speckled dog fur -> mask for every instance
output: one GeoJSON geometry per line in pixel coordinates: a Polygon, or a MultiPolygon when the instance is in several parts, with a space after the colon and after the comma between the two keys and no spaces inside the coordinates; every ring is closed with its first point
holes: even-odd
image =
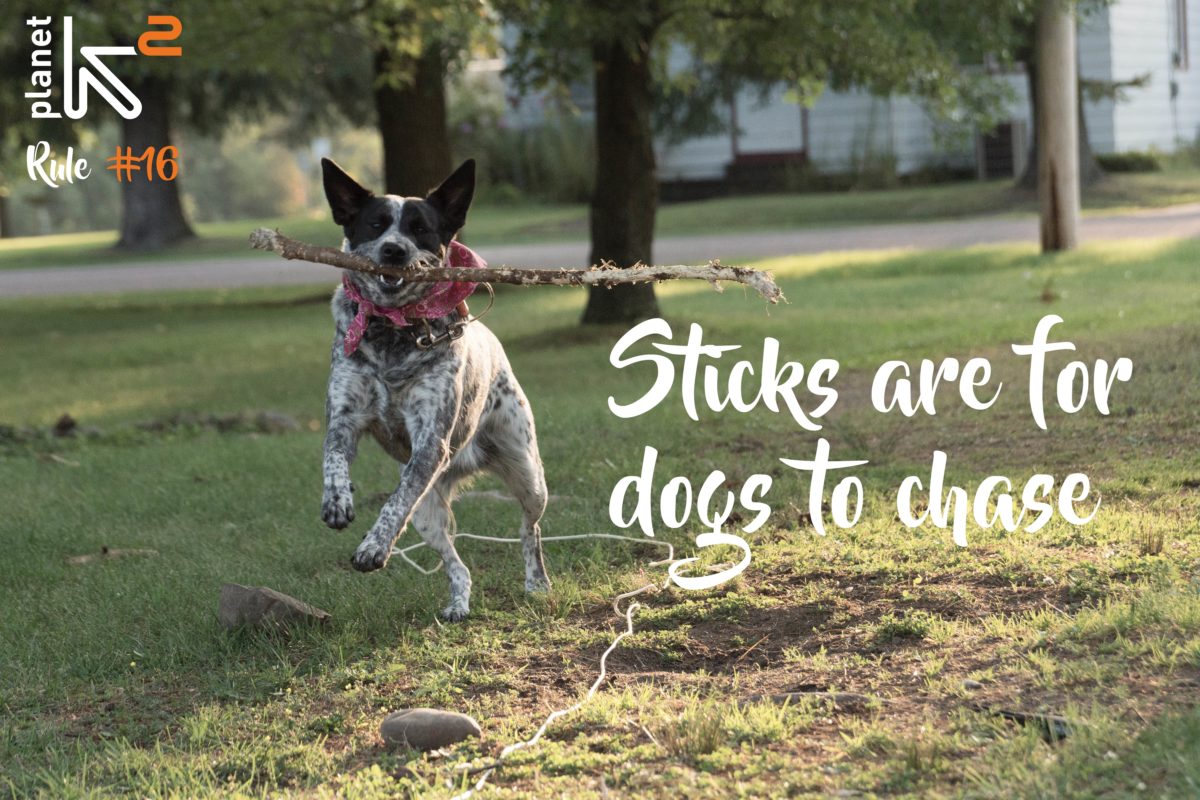
{"type": "MultiPolygon", "coordinates": [[[[362,433],[369,433],[401,464],[400,481],[352,557],[354,568],[367,573],[385,566],[397,538],[411,521],[426,543],[442,557],[450,583],[450,603],[441,614],[448,620],[461,620],[469,614],[471,576],[454,548],[453,501],[456,483],[483,469],[499,476],[520,503],[523,514],[520,530],[527,592],[549,589],[541,548],[539,522],[545,510],[547,494],[531,409],[497,338],[480,322],[468,324],[462,338],[446,341],[427,351],[416,348],[415,336],[426,332],[423,325],[399,329],[386,319],[372,318],[358,349],[348,356],[343,351],[344,336],[358,309],[340,286],[332,299],[335,332],[327,397],[322,520],[333,529],[346,528],[355,518],[350,471],[362,433]]],[[[426,198],[376,197],[360,186],[331,161],[323,160],[325,187],[335,220],[346,232],[343,248],[382,263],[402,266],[436,257],[462,227],[474,190],[474,163],[468,161],[426,198]]],[[[363,296],[380,306],[400,306],[418,300],[433,284],[394,282],[354,272],[347,274],[363,296]]],[[[430,322],[435,333],[445,332],[454,315],[430,322]]]]}

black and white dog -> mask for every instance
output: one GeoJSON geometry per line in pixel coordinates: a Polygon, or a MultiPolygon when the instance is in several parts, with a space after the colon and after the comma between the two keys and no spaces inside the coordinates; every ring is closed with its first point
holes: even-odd
{"type": "MultiPolygon", "coordinates": [[[[527,592],[548,590],[550,583],[543,564],[539,525],[548,498],[531,409],[497,338],[480,322],[464,325],[461,338],[448,338],[427,350],[417,346],[417,339],[427,333],[424,323],[400,328],[383,316],[369,316],[364,329],[359,311],[370,306],[387,311],[420,303],[434,285],[344,271],[344,283],[332,297],[332,310],[336,326],[327,396],[327,433],[324,444],[322,520],[333,529],[346,528],[355,518],[350,470],[361,434],[368,432],[402,465],[399,483],[352,557],[354,568],[367,573],[385,566],[395,541],[411,520],[425,542],[442,557],[450,583],[450,604],[441,612],[445,619],[459,621],[469,614],[471,575],[455,550],[452,503],[456,483],[484,469],[499,476],[518,500],[524,517],[520,528],[527,592]]],[[[424,199],[373,195],[329,159],[322,159],[324,186],[334,221],[345,229],[344,249],[385,265],[404,266],[439,263],[465,221],[475,186],[474,161],[467,161],[424,199]]],[[[427,320],[434,337],[445,333],[458,319],[454,311],[440,318],[427,320]]]]}

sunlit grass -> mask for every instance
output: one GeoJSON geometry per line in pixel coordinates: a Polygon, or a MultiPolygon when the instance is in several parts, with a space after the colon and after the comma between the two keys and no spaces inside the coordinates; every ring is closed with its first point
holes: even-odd
{"type": "MultiPolygon", "coordinates": [[[[644,595],[635,635],[613,654],[612,677],[595,701],[495,775],[501,796],[663,796],[685,786],[689,797],[770,796],[1045,797],[1147,796],[1188,797],[1196,785],[1200,726],[1191,699],[1200,665],[1200,610],[1194,581],[1200,557],[1200,352],[1198,242],[1129,241],[1043,259],[1026,246],[793,257],[768,261],[792,302],[772,309],[733,286],[720,295],[702,284],[661,286],[662,308],[678,339],[697,321],[711,343],[742,345],[737,358],[757,359],[765,336],[779,338],[785,359],[839,358],[841,403],[824,430],[836,456],[864,457],[865,517],[855,528],[817,536],[802,516],[808,483],[776,459],[811,456],[816,436],[765,410],[685,418],[677,394],[651,415],[619,421],[606,409],[609,394],[627,399],[647,389],[648,370],[609,367],[609,350],[624,328],[578,328],[583,291],[502,289],[489,322],[503,341],[535,411],[552,500],[542,529],[547,536],[608,530],[608,491],[638,467],[645,444],[661,449],[659,478],[723,470],[734,487],[754,472],[773,473],[770,524],[749,537],[754,559],[744,576],[720,591],[644,595]],[[968,487],[987,474],[1086,471],[1105,498],[1099,516],[1081,529],[1056,520],[1036,533],[973,530],[970,548],[954,547],[946,530],[903,527],[894,516],[894,487],[902,476],[927,470],[933,448],[950,453],[950,480],[968,487]],[[1022,368],[1008,350],[1046,313],[1059,313],[1081,359],[1129,355],[1136,370],[1111,414],[1056,415],[1045,433],[1030,423],[1022,368]],[[869,410],[869,370],[885,359],[987,353],[1007,387],[1000,404],[984,415],[947,407],[934,418],[899,419],[869,410]],[[1078,733],[1060,743],[971,708],[974,703],[1068,716],[1078,733]],[[872,698],[862,708],[814,698],[784,705],[749,697],[796,691],[853,692],[872,698]],[[1059,300],[1040,300],[1045,277],[1053,276],[1059,300]]],[[[318,521],[322,407],[332,323],[325,303],[282,304],[313,292],[305,288],[0,301],[0,604],[1,794],[50,797],[445,796],[456,763],[485,763],[502,745],[530,736],[547,712],[577,700],[614,632],[611,596],[662,578],[657,549],[594,540],[545,545],[555,589],[546,599],[523,595],[520,556],[511,546],[462,539],[458,548],[475,576],[474,617],[461,626],[433,622],[446,594],[444,575],[420,576],[397,562],[369,577],[346,568],[349,554],[396,478],[396,466],[368,442],[354,471],[359,518],[350,532],[329,532],[318,521]],[[224,581],[269,585],[330,610],[334,624],[284,635],[222,632],[215,620],[216,595],[224,581]],[[436,705],[475,714],[486,734],[435,758],[382,748],[376,728],[389,709],[436,705]],[[192,430],[144,431],[137,424],[182,412],[229,414],[266,409],[293,415],[300,430],[275,435],[192,430]],[[158,554],[72,566],[65,558],[105,547],[155,549],[158,554]],[[96,436],[56,439],[46,429],[66,411],[96,436]]],[[[460,531],[512,536],[519,518],[513,504],[477,495],[456,505],[460,531]]],[[[686,553],[699,527],[659,533],[686,553]]],[[[729,558],[710,548],[701,565],[729,558]]]]}

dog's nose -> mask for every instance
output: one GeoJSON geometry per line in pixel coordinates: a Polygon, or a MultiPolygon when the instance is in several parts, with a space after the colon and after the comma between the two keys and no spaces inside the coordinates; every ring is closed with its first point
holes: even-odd
{"type": "Polygon", "coordinates": [[[404,252],[404,248],[399,245],[392,243],[386,243],[381,248],[380,252],[381,260],[386,261],[391,261],[398,260],[404,252]]]}

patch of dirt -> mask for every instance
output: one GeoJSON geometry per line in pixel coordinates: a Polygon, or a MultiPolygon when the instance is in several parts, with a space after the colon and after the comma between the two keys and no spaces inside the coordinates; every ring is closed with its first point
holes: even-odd
{"type": "Polygon", "coordinates": [[[150,432],[166,432],[210,430],[222,433],[255,433],[278,434],[300,430],[301,425],[295,418],[279,412],[269,411],[231,414],[227,415],[181,413],[136,423],[138,429],[150,432]]]}
{"type": "MultiPolygon", "coordinates": [[[[953,600],[947,590],[934,599],[903,600],[906,584],[898,584],[892,576],[829,573],[780,573],[760,575],[761,588],[741,587],[738,592],[780,601],[771,608],[749,607],[740,616],[702,619],[689,623],[686,643],[680,651],[667,652],[644,647],[622,645],[609,657],[610,688],[649,683],[662,687],[733,688],[738,674],[754,673],[753,689],[742,694],[766,694],[834,688],[877,695],[907,692],[912,687],[906,671],[899,680],[890,677],[898,667],[935,649],[919,637],[882,643],[874,641],[868,630],[886,613],[907,609],[925,611],[947,620],[973,621],[993,614],[1008,614],[1070,604],[1066,588],[1057,586],[1014,587],[1006,580],[984,576],[962,580],[950,575],[929,577],[924,585],[960,591],[953,600]],[[788,663],[784,650],[811,655],[823,650],[828,657],[866,656],[869,663],[841,668],[837,676],[806,671],[802,665],[788,663]],[[822,580],[836,587],[836,596],[813,602],[788,602],[800,586],[822,580]]],[[[592,681],[606,642],[573,653],[551,652],[534,655],[521,669],[517,680],[519,703],[514,704],[514,713],[533,713],[535,709],[553,710],[592,681]]],[[[615,631],[620,624],[606,605],[580,615],[574,623],[589,630],[615,631]]],[[[995,658],[985,647],[960,655],[954,669],[964,674],[990,665],[995,658]]],[[[635,617],[635,631],[646,630],[635,617]]]]}
{"type": "MultiPolygon", "coordinates": [[[[867,722],[898,742],[910,735],[915,742],[927,725],[952,727],[960,714],[977,710],[981,725],[996,724],[997,717],[979,705],[1037,714],[1062,714],[1074,706],[1101,702],[1135,728],[1156,716],[1195,705],[1200,670],[1180,667],[1167,674],[1133,667],[1120,678],[1119,694],[1089,681],[1050,690],[1029,672],[1009,641],[977,632],[977,626],[940,643],[916,636],[877,641],[871,629],[887,612],[923,612],[943,619],[970,623],[994,615],[1014,615],[1046,608],[1077,609],[1066,587],[1054,585],[1014,585],[1003,576],[928,575],[915,599],[903,597],[910,585],[887,574],[863,574],[837,571],[797,574],[782,567],[741,582],[738,594],[779,601],[773,608],[750,605],[741,613],[691,621],[685,646],[676,653],[622,645],[608,658],[610,677],[602,692],[649,685],[662,691],[661,706],[671,707],[674,696],[691,692],[728,698],[732,702],[788,693],[825,693],[824,711],[799,737],[772,745],[797,765],[810,764],[817,786],[826,779],[818,768],[844,756],[846,720],[856,718],[867,722]],[[820,581],[835,589],[831,595],[808,603],[795,599],[800,587],[820,581]],[[989,671],[995,676],[974,689],[960,688],[963,679],[989,671]],[[832,693],[849,693],[871,697],[871,702],[841,703],[832,693]],[[938,665],[930,680],[926,677],[929,664],[938,665]]],[[[503,699],[497,717],[523,719],[523,728],[532,731],[549,712],[572,704],[592,681],[607,641],[578,650],[537,653],[512,671],[518,696],[503,699]]],[[[615,633],[622,626],[606,605],[579,614],[570,623],[591,630],[615,633]]],[[[946,757],[969,758],[989,747],[985,737],[946,757]]],[[[496,782],[513,789],[527,785],[524,778],[499,776],[496,782]]],[[[558,733],[567,740],[580,735],[579,726],[564,722],[558,733]]],[[[643,760],[646,768],[675,762],[664,751],[658,759],[643,760]]],[[[1054,658],[1064,664],[1079,656],[1075,651],[1055,650],[1054,658]]],[[[632,744],[640,740],[636,723],[621,735],[632,744]]],[[[496,752],[504,743],[485,739],[484,746],[496,752]]],[[[663,602],[652,596],[644,600],[649,607],[663,602]]]]}
{"type": "Polygon", "coordinates": [[[80,466],[51,452],[39,452],[43,449],[60,448],[64,442],[72,440],[109,441],[126,441],[131,435],[193,433],[212,431],[225,434],[277,435],[305,429],[315,431],[321,428],[318,420],[310,420],[304,426],[294,417],[277,411],[263,410],[230,414],[180,413],[139,421],[127,427],[106,431],[94,426],[82,425],[68,413],[63,413],[53,425],[45,427],[0,425],[0,447],[18,452],[23,448],[30,447],[39,448],[33,455],[38,458],[70,466],[80,466]]]}
{"type": "MultiPolygon", "coordinates": [[[[752,607],[736,619],[710,618],[691,623],[685,653],[665,653],[633,647],[620,647],[608,660],[616,673],[637,673],[652,669],[679,674],[703,670],[709,674],[726,675],[752,667],[771,668],[783,662],[783,650],[797,647],[804,652],[878,654],[907,650],[920,645],[920,640],[879,643],[859,631],[870,628],[886,614],[904,609],[923,611],[949,621],[975,621],[995,614],[1013,614],[1046,607],[1070,605],[1069,588],[1057,586],[1014,587],[1005,579],[983,576],[964,579],[949,575],[929,577],[923,585],[945,589],[935,598],[903,599],[906,584],[898,584],[893,576],[826,573],[763,573],[762,578],[771,580],[753,594],[780,602],[768,608],[752,607]],[[792,603],[787,600],[799,587],[824,580],[835,588],[836,596],[814,602],[792,603]]],[[[603,648],[587,654],[597,659],[603,648]]]]}

